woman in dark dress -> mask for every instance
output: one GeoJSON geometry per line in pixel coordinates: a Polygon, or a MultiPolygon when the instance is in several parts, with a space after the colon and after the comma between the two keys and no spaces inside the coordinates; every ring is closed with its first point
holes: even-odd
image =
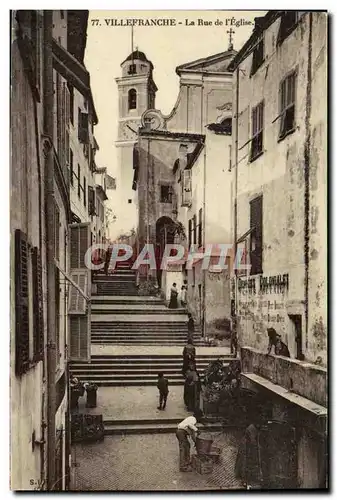
{"type": "Polygon", "coordinates": [[[171,288],[171,292],[169,306],[167,306],[171,309],[175,309],[178,308],[178,291],[176,287],[176,283],[173,283],[172,287],[171,288]]]}

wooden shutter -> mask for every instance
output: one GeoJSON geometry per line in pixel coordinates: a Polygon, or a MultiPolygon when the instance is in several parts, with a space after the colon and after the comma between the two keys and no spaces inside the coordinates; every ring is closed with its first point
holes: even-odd
{"type": "MultiPolygon", "coordinates": [[[[72,285],[70,289],[69,310],[69,314],[86,314],[86,310],[87,306],[86,301],[77,289],[72,285]]],[[[88,275],[87,271],[72,271],[70,274],[71,279],[81,288],[86,295],[88,295],[88,275]]]]}
{"type": "Polygon", "coordinates": [[[186,169],[182,172],[183,182],[182,202],[182,206],[190,206],[190,205],[192,201],[192,173],[191,169],[186,169]]]}
{"type": "MultiPolygon", "coordinates": [[[[70,345],[70,360],[90,360],[90,355],[91,311],[90,305],[79,291],[71,284],[69,286],[69,309],[70,345]]],[[[82,223],[80,224],[72,224],[69,226],[70,246],[70,277],[80,288],[86,296],[90,297],[91,293],[91,271],[85,266],[85,255],[91,244],[91,238],[90,223],[82,223]]]]}
{"type": "Polygon", "coordinates": [[[90,223],[83,223],[79,224],[72,224],[69,226],[70,232],[70,266],[72,270],[86,270],[85,262],[84,258],[87,251],[90,246],[90,223]]]}
{"type": "Polygon", "coordinates": [[[70,341],[70,359],[73,361],[79,360],[80,361],[86,361],[90,359],[90,316],[86,315],[70,315],[70,330],[71,334],[70,341]]]}
{"type": "Polygon", "coordinates": [[[16,229],[15,234],[15,318],[16,322],[15,329],[15,370],[17,377],[23,374],[29,369],[29,291],[28,276],[29,248],[25,234],[16,229]]]}
{"type": "Polygon", "coordinates": [[[33,288],[33,308],[34,312],[33,321],[33,338],[34,362],[43,359],[44,351],[44,329],[43,298],[42,275],[42,266],[41,257],[39,253],[39,249],[35,247],[32,254],[32,266],[33,288]]]}

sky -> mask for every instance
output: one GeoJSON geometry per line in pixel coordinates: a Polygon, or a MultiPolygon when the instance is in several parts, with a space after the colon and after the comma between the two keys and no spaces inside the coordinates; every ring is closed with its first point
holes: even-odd
{"type": "Polygon", "coordinates": [[[233,41],[235,50],[239,50],[252,33],[255,17],[264,15],[266,11],[219,11],[213,10],[205,11],[162,11],[108,11],[98,10],[89,12],[85,63],[91,77],[91,85],[95,106],[99,121],[94,133],[100,148],[96,156],[98,167],[106,167],[109,174],[117,178],[118,187],[118,173],[116,161],[116,152],[114,144],[117,134],[118,112],[118,94],[115,79],[121,75],[121,64],[131,52],[131,26],[109,26],[104,20],[112,18],[119,20],[131,18],[138,19],[167,18],[176,20],[177,26],[134,26],[134,47],[145,53],[148,59],[152,61],[154,68],[153,76],[158,89],[156,96],[156,108],[161,110],[164,115],[169,114],[176,102],[179,91],[179,79],[175,71],[176,66],[227,50],[229,42],[228,30],[234,30],[233,41]]]}

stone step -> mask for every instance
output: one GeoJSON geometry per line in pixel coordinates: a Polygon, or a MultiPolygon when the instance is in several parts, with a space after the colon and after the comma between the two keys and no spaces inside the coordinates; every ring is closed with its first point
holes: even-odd
{"type": "MultiPolygon", "coordinates": [[[[158,345],[162,347],[168,346],[169,347],[180,347],[182,348],[187,344],[183,341],[176,340],[172,341],[158,342],[158,340],[139,341],[133,340],[128,341],[126,340],[108,340],[110,341],[93,339],[91,343],[96,346],[98,345],[101,346],[103,345],[110,346],[154,346],[158,345]]],[[[206,347],[205,343],[200,341],[195,344],[198,347],[206,347]]]]}
{"type": "Polygon", "coordinates": [[[109,295],[113,297],[119,297],[122,295],[126,296],[127,295],[131,297],[139,297],[137,289],[133,290],[105,290],[97,289],[96,293],[92,293],[93,297],[95,295],[109,295]]]}
{"type": "Polygon", "coordinates": [[[171,325],[176,327],[178,326],[187,328],[187,321],[185,321],[185,318],[180,315],[172,315],[169,319],[161,315],[156,317],[154,322],[152,316],[150,320],[146,315],[140,314],[138,318],[133,315],[118,316],[118,318],[112,314],[110,319],[108,315],[104,315],[103,320],[101,315],[92,314],[92,325],[99,326],[104,326],[109,329],[111,326],[118,325],[128,328],[133,326],[142,327],[146,325],[150,328],[154,328],[162,326],[169,326],[171,325]]]}
{"type": "MultiPolygon", "coordinates": [[[[126,372],[129,371],[142,371],[146,372],[152,370],[156,372],[161,369],[164,370],[177,371],[179,372],[182,368],[182,364],[183,360],[182,359],[178,362],[174,363],[142,364],[134,364],[130,365],[126,364],[94,364],[92,363],[88,364],[84,364],[77,363],[76,365],[72,365],[70,369],[83,370],[98,371],[103,370],[120,371],[122,370],[126,372]]],[[[200,372],[208,366],[209,362],[199,363],[197,361],[197,368],[200,372]]],[[[226,365],[227,363],[223,363],[226,365]]]]}
{"type": "MultiPolygon", "coordinates": [[[[101,355],[91,355],[91,362],[128,362],[132,363],[136,361],[139,362],[145,362],[152,361],[150,362],[171,361],[181,360],[181,354],[169,354],[161,355],[151,353],[151,355],[146,354],[140,355],[127,355],[129,354],[121,355],[113,355],[109,354],[101,355]]],[[[211,353],[211,354],[197,354],[197,360],[205,360],[209,361],[218,359],[225,360],[229,360],[234,359],[234,355],[226,354],[224,355],[211,353]]]]}
{"type": "MultiPolygon", "coordinates": [[[[100,387],[117,387],[134,386],[138,387],[145,386],[157,386],[157,377],[153,377],[153,379],[142,380],[142,378],[116,380],[111,378],[106,378],[106,377],[93,380],[89,373],[88,376],[83,378],[83,380],[89,380],[95,384],[100,387]]],[[[184,379],[182,378],[180,379],[175,379],[170,382],[170,386],[184,386],[184,379]]]]}
{"type": "MultiPolygon", "coordinates": [[[[187,333],[163,331],[161,332],[148,332],[144,333],[134,332],[103,332],[105,333],[93,331],[92,330],[91,335],[92,338],[109,339],[124,339],[147,340],[152,339],[160,341],[163,340],[183,340],[186,344],[187,338],[187,333]]],[[[194,342],[202,340],[202,336],[194,336],[194,342]]]]}
{"type": "MultiPolygon", "coordinates": [[[[72,369],[72,372],[77,374],[81,379],[81,374],[90,374],[90,376],[105,376],[105,375],[114,377],[121,376],[123,379],[123,375],[131,377],[142,377],[146,375],[150,378],[157,376],[159,371],[163,371],[167,377],[171,380],[171,378],[181,378],[182,361],[179,366],[175,367],[167,367],[163,366],[155,367],[142,367],[138,368],[132,367],[123,367],[119,368],[113,367],[107,368],[101,367],[97,367],[88,369],[88,367],[77,367],[72,369]]],[[[207,365],[201,369],[198,365],[198,370],[202,376],[204,369],[209,365],[207,365]]]]}
{"type": "MultiPolygon", "coordinates": [[[[104,421],[104,435],[138,434],[151,434],[172,433],[176,433],[178,423],[183,419],[178,419],[178,421],[166,422],[164,423],[161,418],[160,420],[149,422],[144,423],[140,421],[140,422],[130,424],[129,422],[117,424],[113,422],[108,422],[104,421]]],[[[220,432],[222,429],[222,425],[219,423],[213,423],[215,424],[210,424],[203,428],[203,430],[211,432],[220,432]]]]}
{"type": "MultiPolygon", "coordinates": [[[[164,316],[168,315],[172,315],[172,310],[170,310],[161,305],[157,306],[139,305],[138,307],[134,306],[126,306],[120,305],[118,308],[118,305],[110,305],[110,304],[105,307],[101,305],[92,304],[92,314],[133,314],[131,315],[138,314],[147,315],[160,314],[164,316]]],[[[186,315],[186,311],[182,309],[177,311],[173,314],[182,315],[186,315]]]]}
{"type": "Polygon", "coordinates": [[[130,296],[125,297],[121,296],[118,297],[112,296],[96,295],[92,297],[92,304],[124,304],[124,303],[131,306],[141,304],[148,304],[163,305],[164,303],[163,299],[156,297],[138,296],[134,296],[130,297],[130,296]]]}

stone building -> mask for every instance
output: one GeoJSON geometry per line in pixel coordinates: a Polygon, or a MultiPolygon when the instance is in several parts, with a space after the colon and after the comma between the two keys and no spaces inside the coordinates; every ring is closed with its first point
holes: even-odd
{"type": "MultiPolygon", "coordinates": [[[[11,96],[11,258],[10,262],[11,276],[11,487],[15,490],[66,490],[69,484],[70,474],[70,432],[68,402],[68,362],[71,357],[78,358],[78,332],[75,327],[79,320],[77,309],[70,318],[68,296],[79,292],[73,287],[72,268],[77,265],[78,240],[74,239],[76,224],[69,232],[69,225],[72,221],[70,201],[70,150],[71,118],[66,94],[71,84],[82,92],[86,76],[83,66],[88,11],[12,11],[11,96]]],[[[84,310],[81,317],[88,321],[89,315],[84,310]]],[[[89,281],[84,293],[90,293],[89,281]]],[[[85,227],[86,232],[89,246],[89,229],[85,227]]],[[[83,335],[89,334],[83,327],[83,335]]]]}
{"type": "Polygon", "coordinates": [[[233,141],[232,146],[233,198],[233,237],[237,247],[245,250],[250,271],[239,270],[233,282],[232,292],[238,340],[241,350],[243,378],[247,386],[259,391],[272,403],[274,417],[296,427],[296,438],[292,449],[289,441],[289,453],[295,453],[297,457],[295,484],[301,488],[318,488],[325,484],[326,465],[325,454],[325,442],[327,407],[326,363],[327,359],[327,162],[326,145],[327,123],[327,14],[322,12],[270,11],[266,16],[256,19],[255,31],[231,63],[234,81],[233,98],[233,141]],[[267,354],[268,338],[267,327],[273,327],[288,347],[291,359],[267,354]]]}
{"type": "MultiPolygon", "coordinates": [[[[161,256],[166,243],[180,242],[188,249],[192,243],[195,252],[202,252],[207,245],[213,245],[211,259],[217,256],[217,243],[229,243],[230,233],[231,176],[230,171],[232,75],[227,68],[236,53],[231,46],[227,51],[179,66],[176,71],[180,78],[180,89],[176,104],[171,113],[165,117],[159,110],[151,109],[143,113],[138,143],[134,149],[134,183],[137,187],[139,214],[139,237],[140,249],[146,243],[153,243],[159,246],[161,256]],[[178,230],[179,223],[184,227],[184,239],[178,230]],[[218,193],[222,200],[221,206],[214,193],[218,193]]],[[[186,278],[188,282],[188,302],[189,308],[196,320],[203,324],[205,333],[213,334],[222,329],[228,330],[230,321],[230,302],[228,273],[209,270],[201,271],[201,259],[195,259],[193,266],[190,270],[175,266],[167,272],[163,271],[161,283],[162,292],[167,299],[173,282],[177,283],[179,289],[186,278]]]]}
{"type": "Polygon", "coordinates": [[[96,237],[95,241],[99,244],[105,244],[107,240],[108,236],[108,226],[105,214],[105,203],[108,198],[107,194],[106,175],[106,168],[97,168],[95,172],[95,182],[96,200],[95,221],[96,237]]]}

